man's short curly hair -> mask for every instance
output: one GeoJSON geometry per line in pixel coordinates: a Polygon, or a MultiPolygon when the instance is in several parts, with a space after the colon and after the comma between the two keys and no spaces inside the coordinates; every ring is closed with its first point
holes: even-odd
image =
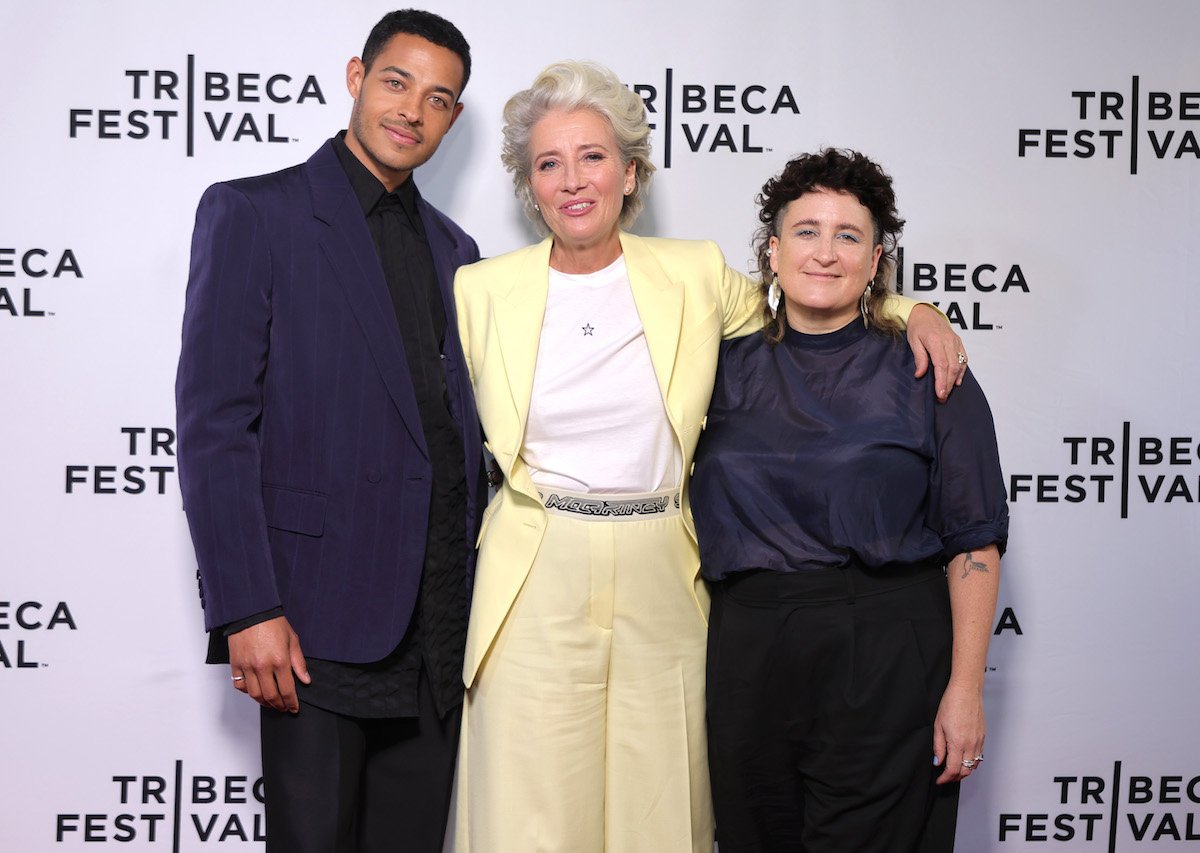
{"type": "Polygon", "coordinates": [[[361,59],[365,68],[369,70],[376,59],[393,36],[400,34],[414,35],[457,54],[463,65],[463,74],[457,95],[460,99],[471,74],[471,57],[469,44],[461,32],[453,23],[434,13],[415,9],[404,9],[387,13],[371,30],[362,50],[361,59]]]}

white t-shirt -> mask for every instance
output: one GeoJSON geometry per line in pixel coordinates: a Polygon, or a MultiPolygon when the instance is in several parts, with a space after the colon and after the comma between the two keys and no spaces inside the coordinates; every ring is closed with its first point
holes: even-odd
{"type": "Polygon", "coordinates": [[[669,422],[630,285],[623,256],[598,272],[579,275],[550,270],[548,295],[542,327],[524,446],[521,453],[535,484],[578,492],[614,494],[648,492],[679,486],[683,461],[669,422]]]}

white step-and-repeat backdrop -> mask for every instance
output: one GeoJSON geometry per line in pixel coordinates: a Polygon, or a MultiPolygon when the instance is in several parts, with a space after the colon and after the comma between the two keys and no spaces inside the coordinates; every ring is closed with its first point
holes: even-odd
{"type": "MultiPolygon", "coordinates": [[[[1012,533],[989,663],[987,761],[964,787],[959,850],[1192,850],[1200,839],[1200,755],[1195,616],[1200,595],[1200,383],[1196,345],[1200,267],[1200,5],[1190,0],[1012,0],[1008,2],[676,3],[440,0],[432,8],[461,25],[476,58],[464,113],[433,162],[417,172],[420,188],[495,255],[531,241],[498,158],[501,104],[556,58],[594,58],[611,66],[644,97],[655,124],[656,178],[639,232],[718,241],[733,264],[747,268],[756,189],[792,155],[830,143],[862,149],[893,171],[907,227],[900,278],[905,292],[938,303],[960,329],[995,413],[1012,508],[1012,533]]],[[[262,849],[255,709],[218,667],[205,667],[195,569],[175,476],[173,386],[193,210],[204,187],[217,180],[275,170],[305,159],[349,117],[343,68],[389,5],[378,2],[7,2],[0,6],[0,717],[0,851],[262,849]]]]}

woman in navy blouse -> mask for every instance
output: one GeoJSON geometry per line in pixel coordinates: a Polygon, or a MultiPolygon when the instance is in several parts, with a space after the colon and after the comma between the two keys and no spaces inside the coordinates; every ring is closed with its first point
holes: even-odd
{"type": "Polygon", "coordinates": [[[983,678],[1008,518],[991,413],[971,373],[944,405],[937,402],[930,376],[916,379],[913,355],[876,308],[884,297],[903,220],[897,215],[890,177],[860,153],[828,149],[796,158],[763,188],[756,246],[765,283],[764,333],[724,343],[706,430],[697,453],[691,492],[704,574],[713,586],[707,687],[711,769],[720,851],[952,851],[959,782],[980,767],[984,739],[983,678]]]}

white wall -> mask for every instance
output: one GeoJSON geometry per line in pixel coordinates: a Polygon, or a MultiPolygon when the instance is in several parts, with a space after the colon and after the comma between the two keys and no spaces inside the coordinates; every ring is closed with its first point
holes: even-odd
{"type": "MultiPolygon", "coordinates": [[[[655,87],[656,159],[660,166],[640,232],[717,239],[734,265],[747,266],[756,189],[793,154],[827,144],[860,148],[892,170],[906,219],[904,287],[962,318],[973,365],[995,411],[1013,518],[1000,605],[1011,610],[992,643],[987,690],[990,730],[984,766],[964,787],[959,850],[1184,850],[1200,836],[1200,761],[1193,612],[1199,596],[1200,390],[1194,345],[1200,214],[1200,6],[1186,0],[1138,3],[1109,0],[721,4],[454,2],[434,6],[465,30],[477,63],[462,118],[433,162],[416,173],[423,193],[475,235],[488,255],[531,241],[498,160],[500,106],[555,58],[595,58],[613,67],[629,84],[655,87]],[[687,112],[686,86],[703,86],[705,107],[687,112]],[[717,111],[717,86],[730,86],[730,112],[717,111]],[[665,115],[668,72],[674,113],[665,115]]],[[[173,383],[192,217],[201,189],[216,180],[274,170],[307,158],[349,115],[343,69],[388,3],[67,1],[0,5],[0,696],[0,850],[201,850],[221,839],[252,851],[261,808],[249,789],[257,775],[256,712],[219,667],[205,667],[194,567],[166,431],[174,426],[173,383]],[[257,74],[257,102],[207,99],[204,74],[257,74]],[[189,156],[186,125],[188,57],[194,57],[194,132],[189,156]],[[267,79],[282,73],[273,90],[287,102],[264,100],[267,79]],[[233,113],[220,142],[208,123],[233,113]]]]}

